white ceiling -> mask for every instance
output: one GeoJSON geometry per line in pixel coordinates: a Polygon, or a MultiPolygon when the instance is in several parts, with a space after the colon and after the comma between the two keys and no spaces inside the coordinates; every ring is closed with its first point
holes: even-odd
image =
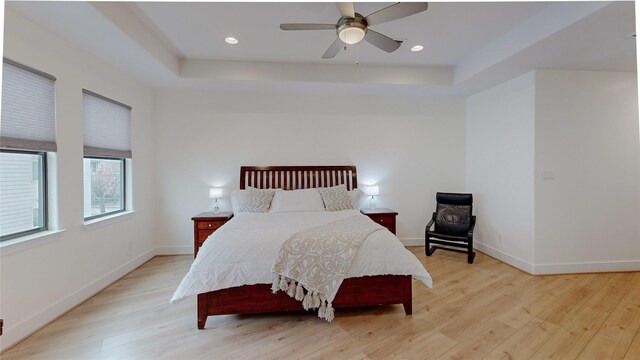
{"type": "MultiPolygon", "coordinates": [[[[339,53],[335,59],[324,60],[320,57],[336,37],[335,31],[281,31],[278,24],[284,22],[336,23],[340,15],[333,3],[198,3],[22,2],[6,2],[8,8],[90,52],[125,72],[155,87],[177,87],[218,88],[230,86],[239,89],[256,89],[289,87],[298,91],[305,86],[317,92],[337,88],[331,84],[341,83],[344,91],[360,91],[365,88],[404,94],[469,94],[536,68],[554,68],[584,70],[636,71],[636,41],[623,36],[635,30],[634,2],[570,2],[430,3],[428,11],[371,28],[405,43],[395,52],[388,54],[364,42],[339,53]],[[239,38],[239,45],[231,46],[224,42],[226,35],[239,38]],[[424,45],[425,49],[417,54],[408,50],[414,44],[424,45]]],[[[355,3],[356,12],[367,15],[392,3],[355,3]]]]}
{"type": "MultiPolygon", "coordinates": [[[[349,47],[347,51],[342,51],[333,60],[322,60],[321,56],[337,36],[334,30],[312,31],[282,31],[279,27],[280,23],[314,23],[335,24],[341,16],[333,3],[150,3],[134,4],[179,52],[182,57],[192,59],[343,63],[353,63],[357,58],[362,63],[401,65],[454,65],[548,5],[544,3],[503,3],[498,6],[494,3],[431,3],[427,11],[405,18],[371,27],[375,31],[406,42],[396,51],[389,54],[365,42],[349,47]],[[240,43],[232,47],[222,40],[228,35],[238,38],[240,43]],[[414,53],[408,50],[417,43],[426,47],[422,52],[414,53]]],[[[355,10],[365,16],[393,3],[356,3],[355,10]]]]}

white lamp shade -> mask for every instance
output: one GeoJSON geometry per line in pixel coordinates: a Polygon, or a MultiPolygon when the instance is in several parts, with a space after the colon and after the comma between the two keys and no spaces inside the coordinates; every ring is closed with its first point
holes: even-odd
{"type": "Polygon", "coordinates": [[[363,188],[363,192],[368,196],[375,196],[379,195],[379,186],[377,185],[372,185],[370,186],[366,186],[363,188]]]}
{"type": "Polygon", "coordinates": [[[213,188],[209,188],[209,197],[213,199],[217,199],[222,198],[223,194],[223,188],[215,187],[211,187],[213,188]]]}
{"type": "Polygon", "coordinates": [[[361,41],[366,35],[365,31],[360,28],[356,27],[349,27],[351,28],[346,28],[339,32],[338,36],[344,43],[349,44],[355,44],[361,41]]]}

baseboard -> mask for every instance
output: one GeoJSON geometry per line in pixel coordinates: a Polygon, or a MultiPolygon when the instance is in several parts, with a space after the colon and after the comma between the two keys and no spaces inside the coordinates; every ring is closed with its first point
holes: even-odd
{"type": "Polygon", "coordinates": [[[474,244],[474,248],[488,255],[508,264],[530,274],[535,274],[535,265],[528,262],[524,260],[506,253],[502,251],[482,243],[475,241],[474,244]]]}
{"type": "MultiPolygon", "coordinates": [[[[156,247],[156,255],[193,255],[193,248],[190,244],[189,246],[160,246],[156,247]]],[[[400,240],[404,246],[408,247],[417,246],[424,246],[424,238],[400,238],[400,240]]]]}
{"type": "Polygon", "coordinates": [[[640,271],[640,260],[630,260],[628,261],[617,261],[595,262],[569,263],[545,264],[536,264],[534,270],[534,274],[541,275],[571,273],[581,273],[604,272],[615,272],[640,271]]]}
{"type": "MultiPolygon", "coordinates": [[[[193,246],[160,246],[156,248],[156,255],[193,255],[193,246]]],[[[401,238],[400,240],[403,245],[407,247],[418,246],[424,246],[424,238],[401,238]]]]}
{"type": "Polygon", "coordinates": [[[30,335],[91,297],[111,284],[152,258],[156,255],[156,249],[153,248],[133,259],[114,270],[57,302],[43,309],[17,324],[6,328],[0,340],[0,352],[5,350],[30,335]]]}
{"type": "Polygon", "coordinates": [[[542,264],[532,264],[487,245],[476,242],[474,244],[476,249],[488,255],[528,273],[534,275],[566,274],[569,273],[587,273],[610,272],[640,271],[640,260],[616,261],[594,262],[568,263],[542,264]]]}
{"type": "Polygon", "coordinates": [[[424,246],[425,240],[424,242],[424,238],[401,238],[400,240],[405,247],[422,246],[424,246]]]}
{"type": "Polygon", "coordinates": [[[156,255],[193,255],[194,253],[193,246],[158,246],[160,247],[156,247],[156,255]]]}

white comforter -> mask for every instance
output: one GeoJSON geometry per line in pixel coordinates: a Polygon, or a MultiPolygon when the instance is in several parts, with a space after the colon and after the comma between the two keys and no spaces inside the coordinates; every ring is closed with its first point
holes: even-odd
{"type": "MultiPolygon", "coordinates": [[[[188,273],[182,281],[171,299],[172,304],[189,296],[216,290],[245,285],[262,284],[271,284],[273,280],[272,268],[282,243],[295,233],[299,231],[356,215],[364,216],[357,209],[331,212],[265,213],[240,213],[214,232],[199,250],[198,254],[188,273]]],[[[347,278],[375,275],[411,275],[415,279],[422,281],[428,288],[433,285],[429,274],[415,256],[405,248],[391,232],[384,230],[374,232],[365,240],[356,256],[350,269],[347,274],[347,278]]]]}

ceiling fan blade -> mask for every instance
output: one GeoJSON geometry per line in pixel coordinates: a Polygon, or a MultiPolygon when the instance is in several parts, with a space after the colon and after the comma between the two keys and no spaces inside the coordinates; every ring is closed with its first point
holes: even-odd
{"type": "Polygon", "coordinates": [[[400,47],[401,43],[400,41],[397,41],[384,35],[370,29],[368,29],[364,39],[365,40],[375,46],[389,53],[393,52],[400,47]]]}
{"type": "Polygon", "coordinates": [[[335,41],[334,41],[323,55],[322,57],[323,59],[327,59],[334,58],[340,50],[344,45],[344,43],[338,38],[337,37],[335,41]]]}
{"type": "Polygon", "coordinates": [[[402,3],[397,3],[377,11],[365,17],[366,22],[369,26],[376,25],[405,17],[427,10],[428,6],[428,2],[404,2],[402,3]]]}
{"type": "Polygon", "coordinates": [[[320,24],[298,23],[287,23],[285,24],[281,24],[280,27],[283,30],[335,30],[338,26],[334,24],[320,24]]]}
{"type": "Polygon", "coordinates": [[[341,15],[353,18],[355,17],[355,11],[354,6],[352,2],[339,2],[341,3],[336,3],[336,5],[341,15]]]}

